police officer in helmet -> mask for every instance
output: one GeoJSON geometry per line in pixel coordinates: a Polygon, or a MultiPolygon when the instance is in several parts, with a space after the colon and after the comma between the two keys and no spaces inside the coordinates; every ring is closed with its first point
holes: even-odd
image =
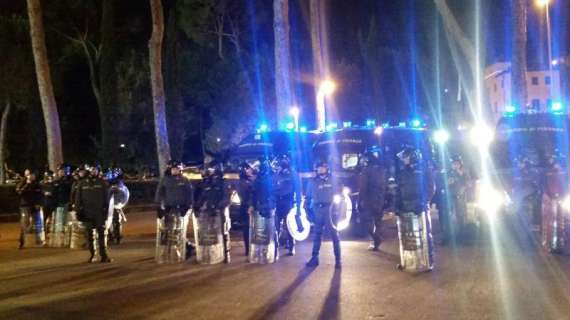
{"type": "MultiPolygon", "coordinates": [[[[107,248],[107,238],[108,234],[107,221],[109,218],[109,204],[110,198],[109,185],[101,178],[100,167],[94,166],[89,168],[89,175],[78,182],[75,188],[74,203],[78,213],[79,220],[86,224],[87,235],[89,248],[91,255],[88,262],[92,263],[96,261],[95,255],[96,247],[99,249],[100,262],[104,263],[112,261],[108,255],[107,248]]],[[[84,165],[84,170],[88,167],[84,165]]]]}
{"type": "Polygon", "coordinates": [[[239,177],[239,181],[237,187],[237,192],[240,199],[240,209],[239,209],[242,226],[243,239],[244,239],[245,256],[249,256],[249,235],[250,219],[248,211],[251,201],[251,197],[253,189],[253,185],[256,178],[257,172],[254,167],[249,165],[246,161],[240,165],[239,177]]]}
{"type": "Polygon", "coordinates": [[[290,166],[289,156],[284,155],[278,159],[275,177],[276,218],[276,228],[279,240],[282,234],[285,238],[284,246],[288,251],[288,255],[292,257],[295,253],[295,241],[288,231],[286,220],[288,214],[293,207],[295,195],[295,189],[296,181],[295,176],[290,166]]]}
{"type": "Polygon", "coordinates": [[[341,254],[340,241],[338,231],[333,228],[330,217],[330,209],[334,196],[340,189],[333,181],[330,169],[327,162],[321,160],[316,163],[316,176],[310,180],[307,189],[305,203],[306,209],[309,217],[314,226],[314,239],[311,259],[307,262],[306,266],[312,268],[319,266],[319,255],[323,233],[325,229],[329,231],[333,244],[333,248],[335,256],[335,268],[341,269],[341,254]]]}
{"type": "Polygon", "coordinates": [[[175,212],[181,216],[185,216],[187,211],[192,207],[194,201],[193,188],[190,182],[182,176],[182,164],[175,161],[170,161],[168,165],[169,169],[170,169],[160,181],[155,194],[155,201],[160,207],[158,214],[160,218],[169,213],[175,212]]]}
{"type": "Polygon", "coordinates": [[[362,213],[368,227],[368,231],[372,241],[369,246],[369,250],[377,252],[382,241],[382,236],[381,232],[383,219],[386,190],[386,170],[382,163],[380,150],[375,150],[366,152],[361,159],[362,168],[359,179],[359,212],[362,213]]]}

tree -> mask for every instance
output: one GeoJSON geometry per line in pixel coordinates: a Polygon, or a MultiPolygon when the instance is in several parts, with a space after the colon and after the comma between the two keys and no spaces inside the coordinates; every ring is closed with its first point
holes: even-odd
{"type": "MultiPolygon", "coordinates": [[[[322,2],[319,0],[310,0],[309,4],[310,20],[310,26],[311,42],[313,62],[313,71],[315,98],[315,106],[318,106],[318,98],[319,82],[323,80],[324,77],[323,72],[324,72],[323,57],[321,33],[321,6],[322,2]]],[[[319,114],[317,110],[315,114],[319,114]]],[[[319,122],[317,121],[317,127],[319,122]]]]}
{"type": "Polygon", "coordinates": [[[289,18],[289,4],[288,0],[273,0],[274,25],[274,44],[275,66],[275,89],[277,109],[277,125],[286,118],[293,101],[291,83],[291,76],[290,40],[289,37],[290,33],[289,18]]]}
{"type": "Polygon", "coordinates": [[[30,25],[30,34],[40,97],[46,129],[48,160],[49,167],[54,171],[57,166],[63,162],[63,156],[60,125],[58,112],[54,94],[46,48],[43,21],[40,0],[27,0],[27,6],[30,25]]]}
{"type": "Polygon", "coordinates": [[[512,70],[512,104],[520,108],[520,110],[524,110],[527,104],[527,83],[526,79],[527,63],[527,0],[516,0],[512,2],[514,39],[512,70]]]}
{"type": "Polygon", "coordinates": [[[150,0],[152,20],[152,34],[149,43],[149,53],[150,75],[151,85],[153,100],[154,122],[156,145],[160,175],[163,175],[170,157],[170,148],[169,144],[166,117],[165,97],[162,70],[162,45],[164,34],[164,15],[161,0],[150,0]]]}

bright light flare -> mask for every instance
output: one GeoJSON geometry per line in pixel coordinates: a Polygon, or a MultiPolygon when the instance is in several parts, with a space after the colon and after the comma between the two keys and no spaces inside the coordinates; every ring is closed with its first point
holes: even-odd
{"type": "Polygon", "coordinates": [[[444,129],[438,129],[434,134],[433,136],[434,140],[437,144],[442,145],[446,144],[449,140],[450,139],[450,135],[448,131],[444,129]]]}
{"type": "Polygon", "coordinates": [[[550,4],[550,0],[536,0],[535,3],[537,6],[542,8],[546,7],[550,4]]]}
{"type": "Polygon", "coordinates": [[[472,128],[470,133],[470,137],[472,144],[481,148],[487,148],[492,142],[494,138],[494,131],[484,124],[478,124],[472,128]]]}
{"type": "Polygon", "coordinates": [[[300,114],[300,108],[296,106],[292,106],[294,107],[291,107],[290,111],[289,111],[291,116],[296,117],[294,118],[298,118],[300,114]]]}
{"type": "Polygon", "coordinates": [[[383,134],[384,128],[382,127],[377,127],[376,129],[375,127],[374,133],[375,135],[380,136],[383,134]]]}
{"type": "Polygon", "coordinates": [[[570,195],[568,195],[561,201],[561,205],[563,209],[567,212],[570,212],[570,195]]]}
{"type": "Polygon", "coordinates": [[[494,187],[491,183],[487,182],[479,182],[477,186],[477,199],[476,204],[478,208],[482,209],[492,222],[496,217],[497,213],[499,212],[501,208],[509,204],[510,200],[508,196],[505,192],[494,187]]]}
{"type": "Polygon", "coordinates": [[[310,233],[311,226],[306,213],[302,202],[299,209],[296,206],[291,209],[287,216],[286,223],[287,223],[288,231],[293,238],[297,241],[302,241],[308,238],[310,233]],[[301,223],[301,227],[302,231],[299,231],[298,223],[301,223]],[[297,209],[299,211],[299,215],[297,217],[297,209]]]}
{"type": "Polygon", "coordinates": [[[330,95],[334,93],[336,89],[336,84],[334,81],[330,80],[325,80],[321,82],[319,89],[319,93],[325,96],[326,96],[330,95]]]}

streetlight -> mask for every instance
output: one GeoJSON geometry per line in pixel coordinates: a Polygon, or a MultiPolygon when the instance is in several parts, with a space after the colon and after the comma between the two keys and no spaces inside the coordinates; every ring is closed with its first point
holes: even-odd
{"type": "Polygon", "coordinates": [[[550,16],[549,12],[550,8],[550,4],[551,0],[536,0],[536,5],[541,8],[544,8],[547,28],[547,39],[548,61],[548,65],[550,77],[550,94],[552,99],[555,99],[553,92],[554,80],[553,72],[552,45],[551,35],[550,16]]]}
{"type": "Polygon", "coordinates": [[[294,121],[294,125],[295,131],[299,132],[299,124],[300,108],[296,106],[292,106],[290,110],[290,115],[293,117],[294,121]]]}
{"type": "Polygon", "coordinates": [[[332,95],[336,89],[336,83],[329,79],[328,79],[321,82],[317,95],[317,113],[318,129],[324,131],[326,128],[326,110],[325,101],[326,97],[332,95]]]}

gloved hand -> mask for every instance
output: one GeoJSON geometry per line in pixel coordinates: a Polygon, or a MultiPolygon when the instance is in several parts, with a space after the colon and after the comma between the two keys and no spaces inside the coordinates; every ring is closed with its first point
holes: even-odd
{"type": "Polygon", "coordinates": [[[295,216],[296,223],[297,227],[297,231],[300,233],[302,233],[304,230],[303,223],[302,225],[301,219],[301,215],[299,210],[297,210],[297,214],[295,216]]]}

